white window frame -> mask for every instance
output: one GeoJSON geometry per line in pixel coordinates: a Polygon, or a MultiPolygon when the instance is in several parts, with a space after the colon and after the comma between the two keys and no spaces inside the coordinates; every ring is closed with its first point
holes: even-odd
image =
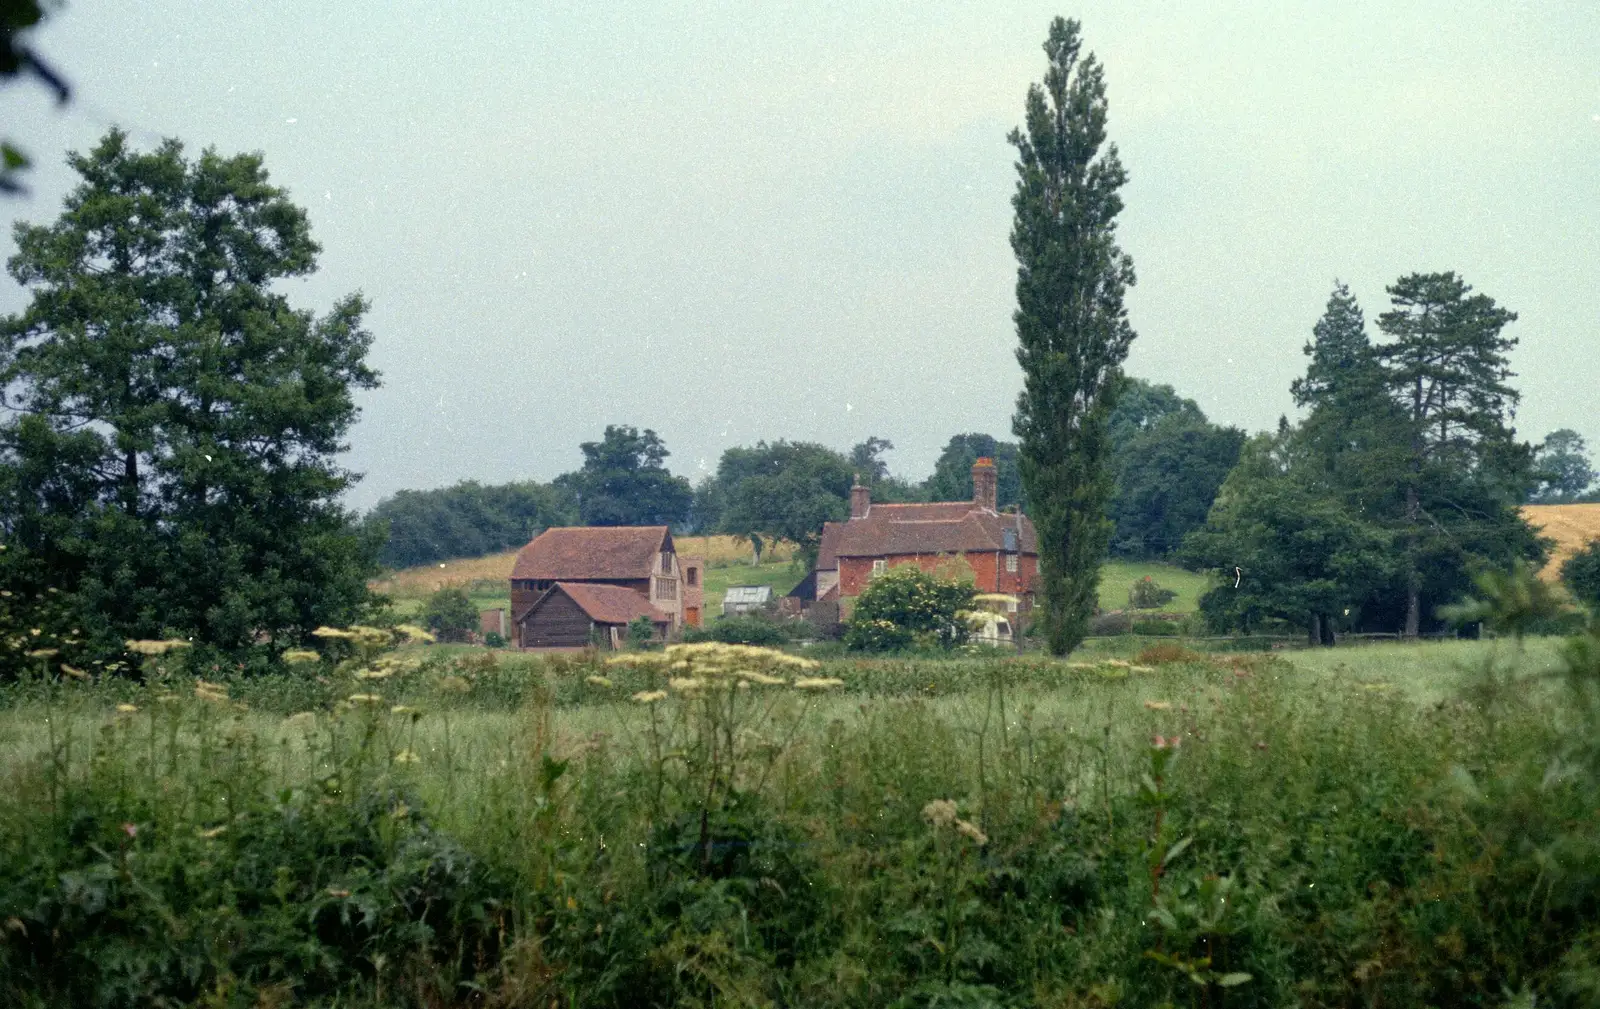
{"type": "Polygon", "coordinates": [[[872,577],[876,577],[885,573],[886,569],[886,560],[882,559],[874,559],[872,565],[872,577]]]}
{"type": "Polygon", "coordinates": [[[1006,556],[1006,571],[1009,573],[1016,573],[1019,568],[1018,555],[1013,553],[1006,556]]]}

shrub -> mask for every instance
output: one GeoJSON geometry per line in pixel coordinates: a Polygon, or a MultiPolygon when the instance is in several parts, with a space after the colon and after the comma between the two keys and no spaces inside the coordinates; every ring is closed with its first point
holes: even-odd
{"type": "Polygon", "coordinates": [[[1199,653],[1176,644],[1168,643],[1161,643],[1148,646],[1141,650],[1136,657],[1135,662],[1141,665],[1155,665],[1185,663],[1196,663],[1205,661],[1205,657],[1199,653]]]}
{"type": "Polygon", "coordinates": [[[656,639],[656,631],[654,623],[646,616],[639,616],[630,621],[627,626],[627,643],[630,648],[638,649],[647,646],[656,639]]]}
{"type": "Polygon", "coordinates": [[[504,648],[507,644],[506,638],[498,632],[490,631],[484,635],[484,643],[486,647],[493,648],[504,648]]]}
{"type": "Polygon", "coordinates": [[[1564,584],[1577,600],[1594,612],[1600,613],[1600,539],[1592,540],[1582,549],[1566,560],[1561,567],[1561,577],[1564,584]]]}
{"type": "Polygon", "coordinates": [[[1147,575],[1134,583],[1129,592],[1129,606],[1135,609],[1158,609],[1176,598],[1177,592],[1161,586],[1147,575]]]}
{"type": "Polygon", "coordinates": [[[1173,636],[1180,634],[1180,629],[1177,623],[1164,620],[1140,620],[1133,621],[1131,627],[1132,633],[1140,635],[1173,636]]]}
{"type": "Polygon", "coordinates": [[[903,648],[922,637],[947,649],[966,642],[969,631],[962,613],[971,608],[976,591],[973,584],[942,579],[911,565],[903,565],[875,578],[857,599],[845,635],[846,644],[852,649],[877,651],[903,648]]]}
{"type": "Polygon", "coordinates": [[[1107,613],[1099,614],[1091,618],[1088,633],[1092,636],[1111,636],[1124,635],[1130,633],[1132,629],[1132,618],[1125,611],[1112,611],[1107,613]]]}
{"type": "Polygon", "coordinates": [[[422,624],[442,641],[464,642],[476,627],[478,620],[477,610],[465,592],[458,587],[447,586],[438,590],[427,599],[422,612],[422,624]]]}
{"type": "Polygon", "coordinates": [[[770,647],[778,646],[794,640],[800,633],[809,629],[793,626],[796,622],[775,619],[758,614],[743,614],[719,618],[707,626],[685,629],[684,640],[690,642],[709,641],[770,647]]]}

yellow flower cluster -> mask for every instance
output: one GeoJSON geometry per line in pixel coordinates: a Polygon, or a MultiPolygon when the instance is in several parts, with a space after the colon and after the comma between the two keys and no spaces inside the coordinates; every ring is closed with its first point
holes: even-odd
{"type": "Polygon", "coordinates": [[[393,633],[384,629],[361,625],[354,625],[349,628],[337,628],[322,626],[311,632],[314,636],[327,640],[345,640],[362,646],[381,646],[389,644],[393,641],[393,633]]]}
{"type": "Polygon", "coordinates": [[[197,698],[213,703],[224,704],[228,702],[229,698],[226,688],[218,684],[214,684],[202,679],[197,681],[194,692],[197,698]]]}
{"type": "Polygon", "coordinates": [[[923,817],[934,829],[952,828],[958,833],[972,841],[980,847],[987,844],[988,838],[981,829],[971,822],[959,818],[957,806],[953,800],[941,799],[929,802],[922,810],[923,817]]]}
{"type": "MultiPolygon", "coordinates": [[[[792,682],[778,673],[811,671],[819,667],[818,662],[773,649],[715,642],[670,645],[661,652],[628,654],[608,659],[608,664],[658,671],[669,676],[668,685],[671,690],[690,695],[709,689],[749,689],[753,687],[787,686],[792,682]]],[[[799,678],[792,685],[801,689],[823,689],[843,684],[837,679],[799,678]]],[[[636,702],[651,703],[660,699],[654,690],[634,695],[636,702]]],[[[604,677],[590,677],[588,682],[594,683],[604,677]]]]}
{"type": "Polygon", "coordinates": [[[191,647],[190,642],[179,639],[157,640],[130,640],[124,641],[124,645],[129,651],[145,655],[160,655],[176,649],[191,647]]]}

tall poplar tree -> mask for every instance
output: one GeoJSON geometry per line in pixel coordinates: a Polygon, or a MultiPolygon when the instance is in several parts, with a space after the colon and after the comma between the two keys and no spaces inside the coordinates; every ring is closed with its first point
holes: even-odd
{"type": "Polygon", "coordinates": [[[1105,147],[1107,107],[1103,70],[1092,53],[1082,58],[1079,22],[1056,18],[1044,46],[1049,65],[1042,83],[1029,86],[1025,130],[1013,130],[1008,139],[1018,152],[1012,247],[1019,262],[1015,319],[1024,382],[1012,428],[1020,440],[1020,474],[1039,537],[1044,637],[1052,653],[1065,654],[1082,641],[1095,604],[1099,574],[1111,533],[1107,507],[1113,486],[1107,421],[1121,383],[1121,367],[1134,336],[1123,305],[1124,291],[1135,282],[1132,260],[1115,243],[1115,220],[1123,205],[1118,193],[1127,177],[1113,144],[1105,147]]]}

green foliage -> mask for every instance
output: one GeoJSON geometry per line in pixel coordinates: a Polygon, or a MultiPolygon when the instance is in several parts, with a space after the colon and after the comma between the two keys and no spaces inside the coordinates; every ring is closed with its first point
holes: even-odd
{"type": "Polygon", "coordinates": [[[809,625],[788,620],[774,619],[760,614],[749,613],[722,617],[698,628],[685,628],[684,641],[711,641],[767,647],[776,647],[793,641],[801,630],[809,631],[809,625]]]}
{"type": "Polygon", "coordinates": [[[1549,434],[1535,451],[1533,469],[1538,485],[1530,500],[1535,503],[1562,503],[1580,501],[1593,484],[1596,478],[1585,439],[1572,429],[1560,429],[1549,434]]]}
{"type": "Polygon", "coordinates": [[[1025,130],[1013,130],[1009,139],[1018,152],[1012,245],[1019,264],[1015,318],[1024,383],[1013,425],[1020,440],[1020,470],[1030,513],[1039,535],[1043,636],[1052,654],[1066,654],[1082,640],[1095,605],[1097,579],[1112,529],[1104,514],[1113,488],[1107,422],[1122,384],[1120,369],[1134,335],[1127,321],[1122,294],[1135,281],[1132,262],[1115,243],[1115,220],[1123,205],[1118,191],[1127,179],[1114,145],[1102,152],[1107,110],[1103,70],[1091,54],[1080,62],[1079,24],[1056,18],[1044,46],[1050,62],[1043,84],[1029,86],[1025,130]]]}
{"type": "Polygon", "coordinates": [[[1202,525],[1221,485],[1238,460],[1246,436],[1237,428],[1221,428],[1181,413],[1163,418],[1116,449],[1113,460],[1117,476],[1109,513],[1115,525],[1112,542],[1113,554],[1140,557],[1175,553],[1188,533],[1202,525]]]}
{"type": "Polygon", "coordinates": [[[1182,633],[1182,628],[1176,621],[1162,620],[1138,620],[1132,622],[1130,629],[1133,634],[1142,635],[1165,636],[1175,636],[1182,633]]]}
{"type": "Polygon", "coordinates": [[[930,501],[971,501],[974,494],[971,471],[974,463],[981,457],[994,459],[996,467],[996,491],[997,507],[1004,508],[1021,503],[1022,487],[1018,463],[1018,449],[1016,443],[1000,441],[989,435],[979,432],[954,435],[947,443],[935,463],[934,471],[923,484],[923,496],[930,501]]]}
{"type": "Polygon", "coordinates": [[[1147,575],[1134,583],[1128,593],[1128,604],[1135,609],[1159,609],[1176,597],[1177,593],[1156,583],[1151,576],[1147,575]]]}
{"type": "Polygon", "coordinates": [[[581,443],[584,460],[581,470],[557,477],[555,489],[575,496],[580,524],[605,526],[677,524],[687,519],[694,494],[686,478],[674,476],[665,468],[664,461],[670,453],[654,430],[641,431],[631,426],[606,425],[602,441],[581,443]]]}
{"type": "Polygon", "coordinates": [[[479,627],[478,611],[464,591],[459,587],[447,586],[437,590],[426,600],[421,615],[422,625],[442,641],[464,641],[479,627]]]}
{"type": "Polygon", "coordinates": [[[1595,614],[1600,617],[1600,540],[1592,540],[1563,562],[1560,573],[1562,581],[1572,595],[1595,614]]]}
{"type": "Polygon", "coordinates": [[[367,305],[358,294],[343,299],[323,318],[292,308],[274,283],[314,272],[317,252],[304,211],[270,183],[259,155],[221,156],[209,150],[189,162],[176,140],[140,154],[114,129],[88,154],[68,157],[81,181],[51,226],[18,225],[10,273],[31,292],[29,306],[0,325],[0,374],[13,412],[0,430],[0,518],[11,557],[7,590],[20,593],[59,588],[112,639],[182,636],[229,653],[243,653],[260,640],[295,643],[320,624],[349,622],[370,603],[365,579],[375,571],[373,537],[359,533],[338,500],[354,479],[334,461],[356,416],[354,392],[379,384],[364,360],[372,338],[361,326],[367,305]]]}
{"type": "Polygon", "coordinates": [[[426,491],[403,490],[379,503],[364,519],[365,524],[384,528],[385,540],[378,559],[387,567],[402,568],[462,557],[475,557],[523,546],[547,527],[574,524],[577,520],[576,504],[567,488],[530,482],[485,486],[470,480],[448,488],[426,491]]]}
{"type": "Polygon", "coordinates": [[[657,638],[655,624],[646,616],[638,616],[629,622],[626,629],[626,636],[627,646],[634,649],[642,648],[654,642],[657,638]]]}
{"type": "Polygon", "coordinates": [[[902,649],[921,641],[948,649],[964,643],[968,636],[968,627],[962,614],[971,609],[976,590],[970,582],[947,580],[925,572],[912,564],[893,568],[873,579],[856,600],[845,630],[845,644],[853,650],[876,651],[902,649]]]}
{"type": "MultiPolygon", "coordinates": [[[[43,20],[45,12],[55,4],[38,0],[0,0],[0,79],[9,79],[22,74],[32,74],[54,93],[59,103],[66,103],[70,97],[70,87],[25,41],[26,34],[43,20]]],[[[10,141],[0,142],[0,193],[17,194],[25,192],[19,176],[30,165],[27,156],[10,141]]]]}
{"type": "Polygon", "coordinates": [[[825,522],[847,518],[853,471],[846,457],[817,443],[779,441],[769,444],[761,441],[753,448],[733,447],[722,453],[711,494],[721,503],[717,527],[723,532],[750,537],[757,544],[762,539],[783,539],[797,544],[807,561],[815,559],[825,522]]]}

